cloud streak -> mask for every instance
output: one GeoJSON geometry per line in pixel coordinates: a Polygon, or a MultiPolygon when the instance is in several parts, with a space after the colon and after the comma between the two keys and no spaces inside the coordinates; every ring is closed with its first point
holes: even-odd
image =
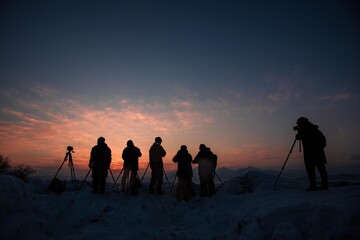
{"type": "Polygon", "coordinates": [[[321,101],[338,102],[342,102],[357,99],[359,99],[359,95],[357,94],[352,93],[348,91],[343,91],[345,92],[341,92],[331,95],[324,95],[319,97],[318,100],[321,101]]]}
{"type": "Polygon", "coordinates": [[[135,103],[128,99],[119,100],[112,106],[96,106],[86,105],[71,99],[58,99],[45,88],[41,88],[41,91],[34,91],[42,101],[27,102],[17,98],[16,102],[17,106],[13,108],[1,108],[2,117],[0,131],[2,136],[0,142],[2,148],[8,155],[24,160],[24,154],[36,165],[55,164],[63,153],[67,145],[74,145],[76,152],[77,160],[82,166],[86,165],[91,147],[96,143],[97,137],[104,136],[111,147],[114,147],[113,157],[117,162],[117,167],[121,164],[120,160],[122,148],[128,139],[132,139],[144,150],[143,159],[147,159],[147,151],[155,136],[166,136],[175,135],[179,132],[195,129],[212,122],[212,117],[205,113],[199,112],[193,109],[193,103],[189,100],[183,101],[175,100],[167,104],[151,103],[135,103]],[[24,109],[22,111],[14,109],[24,109]]]}

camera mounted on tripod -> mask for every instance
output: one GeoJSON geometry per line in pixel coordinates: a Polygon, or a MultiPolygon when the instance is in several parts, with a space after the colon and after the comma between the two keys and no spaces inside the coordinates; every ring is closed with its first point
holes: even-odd
{"type": "Polygon", "coordinates": [[[294,131],[298,131],[299,130],[299,126],[297,125],[293,127],[293,129],[294,131]]]}
{"type": "Polygon", "coordinates": [[[49,187],[50,188],[53,184],[60,170],[66,161],[69,160],[68,163],[68,167],[70,168],[71,182],[75,184],[75,189],[77,193],[78,191],[75,174],[75,171],[71,152],[75,153],[73,152],[74,148],[71,146],[67,146],[67,151],[66,153],[63,161],[56,173],[49,187]]]}

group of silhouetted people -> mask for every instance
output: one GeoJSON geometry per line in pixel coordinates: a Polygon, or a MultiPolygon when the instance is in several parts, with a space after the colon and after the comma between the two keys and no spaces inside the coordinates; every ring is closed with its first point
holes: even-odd
{"type": "MultiPolygon", "coordinates": [[[[207,147],[200,143],[199,152],[194,160],[188,151],[187,146],[183,145],[174,157],[173,162],[178,164],[178,170],[176,174],[178,178],[177,197],[180,200],[189,200],[195,195],[192,186],[192,179],[193,175],[192,164],[199,164],[198,168],[200,181],[200,196],[206,196],[211,197],[215,192],[215,185],[213,179],[215,175],[215,171],[217,164],[217,156],[207,147]]],[[[99,137],[96,146],[92,147],[89,166],[92,170],[93,184],[93,193],[105,194],[106,179],[111,161],[111,149],[106,145],[104,137],[99,137]]],[[[121,182],[122,191],[130,190],[132,194],[136,194],[141,184],[138,174],[139,159],[142,155],[140,149],[134,145],[133,141],[129,140],[122,154],[122,158],[124,162],[122,171],[123,175],[121,182]]],[[[149,166],[151,170],[151,178],[149,186],[149,193],[161,195],[164,194],[162,190],[164,171],[163,159],[166,155],[166,150],[161,146],[162,140],[160,137],[156,137],[154,142],[149,151],[149,166]]]]}
{"type": "MultiPolygon", "coordinates": [[[[173,158],[173,162],[178,164],[177,176],[178,177],[177,192],[177,198],[180,200],[189,200],[195,195],[192,186],[192,181],[193,173],[192,164],[198,164],[198,171],[200,182],[200,196],[206,196],[211,197],[215,192],[215,187],[214,180],[217,163],[217,156],[207,147],[203,144],[200,144],[198,153],[194,159],[188,151],[186,145],[182,145],[180,149],[173,158]]],[[[304,160],[310,186],[306,191],[314,191],[318,189],[316,182],[315,167],[320,172],[321,180],[321,189],[328,190],[328,185],[327,172],[325,167],[326,159],[324,149],[326,145],[326,139],[316,125],[312,124],[306,117],[300,117],[297,121],[294,130],[298,131],[295,139],[302,141],[304,151],[304,160]]],[[[92,170],[93,184],[93,192],[103,194],[105,190],[106,179],[111,161],[111,150],[105,142],[105,138],[101,137],[97,140],[97,145],[92,148],[89,166],[92,170]]],[[[122,157],[124,161],[123,170],[123,176],[121,181],[122,191],[130,190],[132,194],[136,194],[141,182],[138,176],[138,169],[139,159],[142,155],[140,149],[135,146],[132,140],[128,140],[126,148],[123,150],[122,157]]],[[[149,186],[149,194],[163,194],[162,189],[164,170],[163,159],[167,154],[161,144],[163,139],[156,137],[154,142],[149,151],[149,165],[151,169],[151,178],[149,186]]]]}

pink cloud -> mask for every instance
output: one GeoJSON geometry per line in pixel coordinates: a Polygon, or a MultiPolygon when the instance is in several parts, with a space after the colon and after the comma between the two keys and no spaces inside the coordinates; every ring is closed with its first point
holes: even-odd
{"type": "MultiPolygon", "coordinates": [[[[91,148],[95,144],[98,137],[103,135],[107,140],[109,146],[113,148],[113,164],[117,167],[122,167],[121,153],[128,139],[133,139],[138,146],[144,151],[142,161],[148,162],[147,152],[155,137],[160,135],[167,136],[175,134],[179,131],[195,127],[203,121],[209,121],[209,117],[199,112],[188,110],[179,111],[170,109],[165,105],[157,104],[135,104],[128,100],[122,100],[118,107],[99,107],[87,106],[73,100],[65,100],[59,101],[52,99],[51,101],[33,102],[17,101],[28,113],[9,108],[1,110],[1,114],[15,119],[15,121],[2,121],[0,129],[2,137],[0,141],[1,147],[0,152],[9,156],[18,162],[28,162],[30,157],[32,164],[37,166],[44,165],[57,165],[65,153],[66,146],[73,145],[76,152],[74,158],[79,165],[86,168],[91,148]]],[[[184,102],[177,107],[191,107],[190,102],[184,102]]],[[[169,156],[170,161],[173,156],[169,156]]]]}

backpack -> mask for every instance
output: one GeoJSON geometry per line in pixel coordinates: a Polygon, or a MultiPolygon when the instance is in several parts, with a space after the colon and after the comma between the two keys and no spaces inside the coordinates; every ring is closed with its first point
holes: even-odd
{"type": "Polygon", "coordinates": [[[59,178],[54,178],[51,183],[49,187],[50,192],[51,191],[59,194],[65,191],[65,182],[58,179],[59,178]]]}

